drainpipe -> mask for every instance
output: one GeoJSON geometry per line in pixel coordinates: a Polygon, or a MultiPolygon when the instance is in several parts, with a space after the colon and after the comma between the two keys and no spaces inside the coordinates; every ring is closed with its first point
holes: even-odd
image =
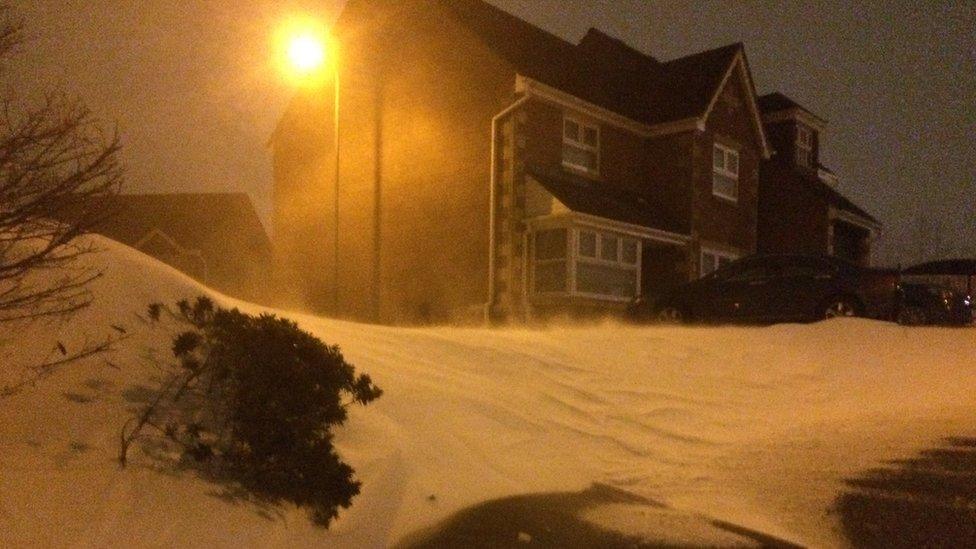
{"type": "Polygon", "coordinates": [[[487,301],[484,307],[484,320],[486,324],[490,324],[491,310],[495,300],[495,279],[496,249],[495,236],[496,216],[497,154],[498,125],[501,120],[526,103],[530,98],[530,94],[526,94],[492,118],[491,126],[490,193],[489,216],[490,220],[489,229],[489,264],[487,301]]]}

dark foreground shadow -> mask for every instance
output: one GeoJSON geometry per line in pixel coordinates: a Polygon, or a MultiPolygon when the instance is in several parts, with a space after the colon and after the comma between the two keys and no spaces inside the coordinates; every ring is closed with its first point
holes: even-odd
{"type": "MultiPolygon", "coordinates": [[[[241,486],[238,480],[212,466],[211,462],[197,460],[187,455],[184,448],[180,448],[156,429],[147,428],[130,450],[130,461],[127,467],[138,467],[172,477],[191,475],[212,485],[207,494],[228,504],[247,508],[260,518],[270,521],[285,519],[285,513],[280,500],[262,497],[241,486]]],[[[120,393],[129,405],[127,410],[131,418],[139,417],[147,406],[153,403],[163,383],[160,378],[151,378],[152,385],[138,384],[130,386],[120,393]]],[[[188,417],[191,410],[199,409],[200,403],[188,396],[179,406],[169,407],[160,403],[156,416],[156,422],[165,425],[169,416],[188,417]]]]}
{"type": "Polygon", "coordinates": [[[841,518],[845,535],[855,547],[976,547],[976,438],[953,438],[946,440],[943,447],[925,451],[915,458],[891,462],[889,467],[869,471],[857,478],[845,482],[851,489],[837,499],[836,508],[841,518]]]}
{"type": "MultiPolygon", "coordinates": [[[[584,519],[583,515],[587,510],[606,505],[616,505],[662,511],[668,509],[665,505],[603,485],[595,485],[586,490],[574,493],[551,493],[520,496],[490,501],[461,511],[433,528],[410,536],[399,543],[396,547],[413,549],[444,548],[506,548],[537,547],[570,548],[626,548],[697,547],[693,544],[649,542],[642,536],[631,536],[600,527],[584,519]]],[[[699,517],[692,517],[700,526],[721,534],[722,539],[729,540],[728,546],[775,547],[798,547],[781,540],[744,528],[699,517]]],[[[668,530],[674,526],[667,521],[655,521],[651,518],[650,530],[659,529],[661,539],[669,539],[668,530]]]]}

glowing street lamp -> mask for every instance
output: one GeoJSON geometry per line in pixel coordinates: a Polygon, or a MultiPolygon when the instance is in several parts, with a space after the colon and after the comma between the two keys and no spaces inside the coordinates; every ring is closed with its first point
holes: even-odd
{"type": "Polygon", "coordinates": [[[277,63],[281,72],[295,85],[303,87],[318,86],[326,83],[328,77],[337,70],[335,47],[331,42],[326,27],[316,20],[309,18],[291,18],[283,23],[276,32],[274,38],[274,48],[276,52],[277,63]]]}
{"type": "Polygon", "coordinates": [[[326,42],[311,34],[302,34],[292,38],[288,47],[287,54],[288,60],[291,65],[298,74],[307,75],[311,75],[322,70],[326,59],[326,42]]]}

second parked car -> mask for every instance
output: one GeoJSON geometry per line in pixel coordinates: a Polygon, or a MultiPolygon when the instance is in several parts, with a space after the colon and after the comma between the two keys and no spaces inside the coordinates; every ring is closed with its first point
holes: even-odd
{"type": "Polygon", "coordinates": [[[860,316],[885,319],[893,318],[897,304],[898,272],[893,270],[867,269],[832,257],[782,255],[751,256],[733,263],[703,278],[683,285],[650,302],[638,300],[630,307],[631,317],[640,320],[754,322],[811,321],[844,316],[860,316]]]}
{"type": "Polygon", "coordinates": [[[972,298],[950,288],[934,284],[920,283],[904,283],[899,286],[897,312],[897,320],[899,324],[912,326],[929,325],[953,325],[962,326],[972,324],[974,319],[972,298]]]}

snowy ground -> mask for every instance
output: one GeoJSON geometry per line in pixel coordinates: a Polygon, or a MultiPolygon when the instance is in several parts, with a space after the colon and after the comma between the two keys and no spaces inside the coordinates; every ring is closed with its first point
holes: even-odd
{"type": "Polygon", "coordinates": [[[329,532],[314,528],[300,510],[262,507],[221,497],[219,488],[143,458],[124,471],[116,466],[119,429],[155,381],[150,349],[168,350],[168,340],[139,319],[147,303],[189,297],[208,291],[168,268],[122,246],[107,243],[97,260],[107,271],[95,287],[97,303],[67,324],[0,332],[0,358],[7,381],[26,362],[44,360],[57,340],[76,347],[82,339],[111,335],[111,324],[124,326],[131,335],[112,356],[69,367],[16,395],[0,400],[0,546],[51,545],[246,546],[390,546],[486,500],[529,494],[581,491],[600,483],[667,506],[667,510],[635,515],[610,503],[586,510],[587,521],[661,541],[736,544],[745,540],[708,526],[716,519],[808,546],[844,545],[834,503],[848,480],[891,459],[907,458],[949,436],[976,436],[976,330],[914,329],[861,320],[755,328],[636,327],[612,324],[531,329],[408,329],[370,326],[295,315],[303,327],[342,348],[348,359],[385,389],[385,395],[366,409],[356,409],[336,442],[363,482],[363,492],[329,532]]]}

